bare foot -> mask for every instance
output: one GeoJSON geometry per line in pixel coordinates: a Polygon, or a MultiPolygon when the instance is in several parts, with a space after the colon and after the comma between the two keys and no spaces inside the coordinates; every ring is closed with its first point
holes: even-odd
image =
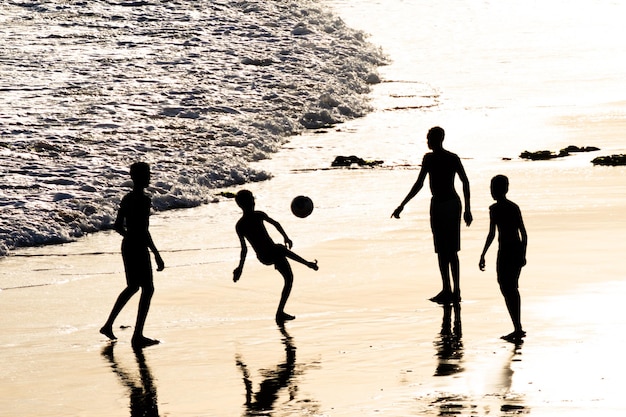
{"type": "Polygon", "coordinates": [[[526,332],[522,330],[517,330],[500,338],[511,343],[519,342],[526,336],[526,332]]]}
{"type": "Polygon", "coordinates": [[[440,304],[448,304],[454,301],[454,298],[452,293],[448,291],[441,291],[440,293],[430,299],[430,301],[440,304]]]}
{"type": "Polygon", "coordinates": [[[131,343],[133,348],[138,349],[158,344],[161,342],[159,340],[147,338],[143,336],[133,336],[131,343]]]}
{"type": "Polygon", "coordinates": [[[276,318],[276,322],[279,323],[283,323],[286,321],[294,320],[296,318],[295,316],[282,312],[284,313],[277,313],[276,318]]]}
{"type": "Polygon", "coordinates": [[[112,330],[112,327],[107,326],[103,326],[100,330],[99,332],[104,335],[108,337],[111,340],[117,340],[117,338],[114,334],[112,330]]]}

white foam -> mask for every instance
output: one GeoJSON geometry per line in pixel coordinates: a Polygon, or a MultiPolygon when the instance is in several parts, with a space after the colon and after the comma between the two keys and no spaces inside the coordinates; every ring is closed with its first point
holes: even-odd
{"type": "Polygon", "coordinates": [[[370,109],[364,95],[384,58],[378,49],[366,42],[363,34],[347,27],[340,19],[324,11],[316,2],[291,0],[279,2],[226,0],[218,2],[181,1],[174,8],[166,2],[150,4],[140,2],[131,7],[98,0],[51,9],[31,3],[0,4],[3,39],[3,77],[0,81],[0,107],[4,109],[0,126],[0,169],[6,173],[4,187],[0,188],[0,255],[17,246],[65,242],[86,233],[111,227],[120,198],[128,191],[128,166],[139,159],[151,163],[154,184],[151,190],[156,210],[195,206],[215,200],[216,188],[271,178],[271,173],[254,171],[248,164],[269,157],[292,135],[307,127],[317,127],[363,115],[370,109]]]}

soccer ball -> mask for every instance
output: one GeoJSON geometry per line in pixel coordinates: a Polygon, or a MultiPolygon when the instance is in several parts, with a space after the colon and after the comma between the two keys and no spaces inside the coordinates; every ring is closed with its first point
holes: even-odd
{"type": "Polygon", "coordinates": [[[291,206],[291,210],[294,215],[300,218],[304,218],[310,215],[313,211],[314,205],[312,201],[309,197],[305,196],[296,196],[292,201],[291,206]]]}

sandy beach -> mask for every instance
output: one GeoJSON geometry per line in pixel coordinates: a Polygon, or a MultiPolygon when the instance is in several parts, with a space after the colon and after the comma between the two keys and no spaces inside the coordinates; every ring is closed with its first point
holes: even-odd
{"type": "Polygon", "coordinates": [[[319,262],[319,272],[294,264],[295,282],[286,311],[298,317],[281,328],[273,320],[283,281],[274,269],[260,264],[250,252],[241,281],[233,284],[232,273],[239,259],[239,245],[234,227],[241,210],[229,199],[190,209],[161,212],[151,217],[151,232],[167,267],[154,275],[156,289],[144,334],[162,343],[134,352],[130,343],[138,299],[134,297],[113,328],[119,339],[113,344],[98,332],[124,283],[119,236],[112,231],[92,234],[68,244],[16,250],[0,260],[0,417],[174,416],[178,417],[289,416],[622,416],[626,410],[622,392],[626,373],[620,349],[626,342],[623,297],[625,291],[626,205],[623,167],[593,167],[593,156],[622,153],[626,115],[620,59],[605,60],[623,49],[619,35],[603,50],[589,36],[579,49],[568,49],[572,34],[608,25],[623,28],[614,4],[602,3],[602,12],[613,20],[594,20],[579,29],[576,20],[591,13],[586,7],[570,8],[570,3],[548,2],[554,10],[573,13],[561,21],[533,10],[510,32],[508,17],[531,9],[520,0],[512,12],[504,4],[465,5],[471,12],[433,1],[420,6],[420,25],[415,26],[416,15],[405,12],[408,2],[394,2],[383,19],[375,11],[388,4],[374,1],[365,8],[339,0],[333,2],[355,28],[368,16],[373,38],[396,62],[380,71],[384,81],[371,92],[375,111],[364,118],[295,137],[272,158],[255,163],[252,170],[272,172],[273,179],[223,190],[233,192],[245,187],[255,192],[257,207],[281,223],[294,243],[294,252],[319,262]],[[471,183],[474,224],[462,228],[460,255],[462,300],[458,307],[443,307],[427,300],[442,288],[428,220],[429,191],[425,189],[410,202],[399,221],[389,217],[417,178],[428,128],[439,124],[446,129],[445,147],[460,155],[471,183]],[[499,339],[513,329],[495,278],[496,245],[487,254],[487,271],[481,272],[477,266],[488,229],[489,181],[497,173],[510,177],[510,199],[520,205],[529,236],[528,263],[521,274],[522,320],[527,336],[520,346],[499,339]],[[558,150],[569,145],[601,147],[602,151],[531,163],[517,157],[523,150],[558,150]],[[386,161],[378,168],[329,169],[335,155],[350,155],[386,161]],[[311,196],[316,208],[308,218],[296,218],[288,208],[296,195],[311,196]],[[422,19],[422,13],[456,21],[445,34],[438,19],[422,19]]]}
{"type": "MultiPolygon", "coordinates": [[[[528,335],[524,344],[517,347],[498,338],[512,328],[495,280],[495,250],[489,253],[486,273],[476,268],[487,227],[487,176],[473,178],[475,223],[463,232],[461,258],[463,299],[459,309],[447,309],[427,301],[440,287],[427,219],[427,194],[417,198],[398,222],[388,216],[417,174],[414,169],[353,169],[300,171],[281,164],[294,149],[288,149],[266,164],[275,164],[276,178],[249,186],[258,197],[257,206],[281,222],[293,240],[295,252],[321,263],[318,273],[295,264],[295,286],[286,310],[298,317],[281,331],[272,320],[282,283],[276,271],[249,257],[242,280],[235,285],[230,278],[240,252],[233,228],[240,212],[232,201],[152,217],[152,232],[168,267],[155,275],[156,291],[145,332],[163,342],[135,356],[130,345],[131,329],[115,327],[120,340],[113,344],[97,333],[123,283],[118,235],[100,233],[67,245],[22,250],[2,261],[2,272],[33,287],[0,291],[3,309],[0,343],[2,366],[0,416],[123,416],[137,408],[158,410],[158,415],[197,416],[277,415],[355,416],[360,415],[588,415],[589,412],[619,416],[625,409],[620,392],[625,369],[614,350],[623,344],[624,317],[620,301],[625,287],[620,256],[624,251],[624,203],[591,184],[605,184],[622,179],[617,170],[588,168],[588,177],[551,179],[561,195],[571,195],[569,207],[590,199],[603,203],[585,205],[584,210],[555,210],[551,203],[522,205],[530,238],[528,261],[521,278],[523,319],[528,335]],[[288,213],[290,197],[302,193],[310,195],[317,204],[313,215],[301,220],[288,213]]],[[[531,185],[545,175],[541,164],[512,163],[531,185]]],[[[311,149],[309,164],[316,165],[334,152],[311,149]]],[[[117,326],[133,326],[134,303],[119,318],[117,326]]],[[[309,146],[306,135],[293,140],[292,147],[309,146]]],[[[467,172],[475,172],[472,161],[467,161],[467,172]]],[[[511,198],[518,194],[513,179],[511,198]]]]}

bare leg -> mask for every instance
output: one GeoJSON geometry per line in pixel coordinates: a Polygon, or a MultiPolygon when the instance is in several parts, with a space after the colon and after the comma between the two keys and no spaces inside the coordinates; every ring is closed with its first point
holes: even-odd
{"type": "Polygon", "coordinates": [[[521,298],[517,284],[521,270],[521,266],[519,269],[506,271],[502,270],[498,271],[498,280],[501,292],[504,297],[506,306],[514,326],[514,332],[502,337],[502,339],[512,342],[519,342],[526,334],[522,328],[521,319],[521,298]]]}
{"type": "Polygon", "coordinates": [[[459,261],[457,252],[453,252],[449,253],[438,253],[438,262],[442,280],[442,291],[429,300],[442,304],[461,301],[460,288],[460,272],[459,261]],[[451,285],[450,275],[452,275],[452,279],[454,286],[454,292],[451,285]]]}
{"type": "Polygon", "coordinates": [[[100,330],[100,333],[108,337],[113,340],[117,339],[113,332],[112,327],[115,320],[121,311],[130,299],[139,289],[139,287],[133,287],[127,286],[120,294],[118,297],[106,322],[100,330]]]}
{"type": "Polygon", "coordinates": [[[300,263],[303,264],[308,267],[315,270],[318,270],[319,268],[317,264],[317,260],[313,261],[315,262],[310,262],[301,257],[285,247],[282,248],[284,248],[284,252],[283,254],[287,257],[300,263]]]}
{"type": "Polygon", "coordinates": [[[441,304],[446,304],[452,301],[453,297],[452,292],[450,281],[450,263],[451,263],[449,255],[441,253],[437,253],[438,261],[442,282],[442,290],[439,294],[429,299],[432,301],[441,304]]]}
{"type": "Polygon", "coordinates": [[[288,320],[292,320],[296,318],[284,312],[285,306],[291,292],[292,287],[293,283],[293,274],[290,266],[287,259],[279,261],[276,265],[276,269],[280,272],[284,279],[284,286],[282,291],[280,300],[276,314],[276,321],[280,323],[288,320]]]}
{"type": "Polygon", "coordinates": [[[449,255],[440,253],[438,253],[438,262],[441,276],[442,280],[442,291],[446,293],[452,293],[450,278],[450,265],[451,261],[449,255]]]}
{"type": "Polygon", "coordinates": [[[154,286],[146,286],[142,288],[141,296],[138,307],[138,311],[134,335],[136,336],[143,336],[143,331],[145,323],[154,291],[154,286]]]}
{"type": "Polygon", "coordinates": [[[458,254],[459,253],[455,252],[450,256],[450,266],[452,277],[453,284],[454,288],[453,293],[453,301],[457,302],[461,301],[460,282],[460,268],[458,254]]]}
{"type": "Polygon", "coordinates": [[[516,289],[503,294],[505,299],[506,306],[512,320],[514,327],[515,332],[519,333],[523,332],[521,322],[521,301],[519,291],[516,289]]]}
{"type": "Polygon", "coordinates": [[[139,302],[137,318],[135,329],[132,340],[133,347],[139,348],[148,346],[158,344],[159,340],[150,339],[143,336],[143,331],[145,323],[154,291],[153,285],[152,285],[142,287],[141,297],[139,302]]]}

